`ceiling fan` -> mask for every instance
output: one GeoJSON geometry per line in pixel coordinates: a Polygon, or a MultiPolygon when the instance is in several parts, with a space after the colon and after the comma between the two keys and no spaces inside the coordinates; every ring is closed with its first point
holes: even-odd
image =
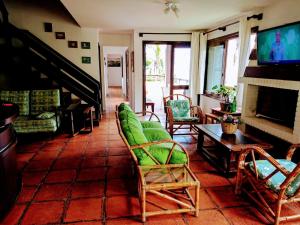
{"type": "Polygon", "coordinates": [[[164,9],[164,13],[167,14],[171,11],[177,16],[175,17],[179,17],[179,13],[178,2],[175,0],[165,0],[164,3],[165,8],[164,9]]]}

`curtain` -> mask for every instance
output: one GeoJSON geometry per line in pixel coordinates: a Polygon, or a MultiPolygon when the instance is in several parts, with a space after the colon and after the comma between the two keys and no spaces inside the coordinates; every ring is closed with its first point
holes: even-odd
{"type": "MultiPolygon", "coordinates": [[[[240,18],[239,27],[239,58],[238,77],[243,77],[245,70],[248,65],[251,52],[250,46],[251,28],[253,25],[253,20],[247,20],[247,16],[240,18]]],[[[243,91],[243,85],[242,83],[238,83],[237,90],[237,103],[238,107],[242,107],[243,91]]]]}
{"type": "Polygon", "coordinates": [[[205,67],[207,40],[207,35],[203,35],[203,32],[194,32],[192,33],[191,44],[191,56],[190,77],[190,96],[192,99],[193,104],[196,105],[197,103],[197,98],[198,94],[202,94],[203,93],[204,85],[205,67]]]}
{"type": "Polygon", "coordinates": [[[190,96],[194,105],[197,103],[197,95],[199,88],[199,59],[200,39],[200,32],[192,32],[191,43],[191,56],[190,75],[190,81],[189,86],[190,92],[190,96]]]}
{"type": "Polygon", "coordinates": [[[199,90],[198,94],[203,94],[204,92],[204,84],[205,78],[206,64],[207,46],[207,34],[204,35],[202,31],[200,34],[200,45],[199,62],[199,67],[200,83],[199,90]]]}

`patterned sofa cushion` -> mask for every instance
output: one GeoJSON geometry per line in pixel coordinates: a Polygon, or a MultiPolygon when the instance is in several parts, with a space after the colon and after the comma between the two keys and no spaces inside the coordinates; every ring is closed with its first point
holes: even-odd
{"type": "MultiPolygon", "coordinates": [[[[263,179],[272,173],[275,169],[275,168],[269,161],[265,160],[256,160],[256,164],[259,176],[259,177],[263,179]]],[[[267,182],[268,187],[274,191],[277,192],[281,191],[280,190],[280,185],[284,182],[286,178],[281,172],[278,172],[270,178],[267,182]]],[[[298,175],[292,183],[287,187],[285,195],[289,196],[293,196],[295,193],[300,187],[300,175],[298,175]]],[[[296,164],[288,160],[282,159],[278,159],[277,162],[287,170],[290,172],[292,172],[296,166],[296,164]]],[[[254,171],[254,166],[252,162],[249,165],[251,170],[254,171]]]]}
{"type": "Polygon", "coordinates": [[[13,124],[15,129],[17,133],[26,133],[51,132],[55,132],[58,128],[60,124],[60,120],[58,116],[57,118],[54,116],[49,119],[38,120],[36,119],[30,119],[29,117],[23,116],[19,116],[13,124]],[[58,121],[58,125],[57,123],[58,121]]]}
{"type": "Polygon", "coordinates": [[[19,115],[22,116],[28,116],[30,112],[29,104],[30,100],[29,99],[29,95],[30,91],[29,90],[11,91],[1,90],[0,93],[0,99],[2,100],[11,102],[17,104],[19,108],[19,115]]]}
{"type": "Polygon", "coordinates": [[[53,108],[56,107],[60,106],[60,93],[58,89],[53,89],[49,90],[32,90],[31,93],[31,115],[36,115],[46,111],[53,111],[53,108]]]}

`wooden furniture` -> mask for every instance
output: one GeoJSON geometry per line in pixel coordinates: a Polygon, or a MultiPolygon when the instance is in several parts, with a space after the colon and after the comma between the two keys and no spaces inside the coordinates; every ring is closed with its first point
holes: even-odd
{"type": "Polygon", "coordinates": [[[21,186],[21,179],[18,175],[17,170],[16,152],[15,148],[17,141],[16,134],[12,126],[12,122],[15,120],[18,115],[18,107],[14,104],[9,103],[0,101],[0,219],[1,219],[14,202],[18,193],[19,193],[21,186]]]}
{"type": "Polygon", "coordinates": [[[199,106],[192,106],[192,102],[190,97],[180,94],[174,94],[163,98],[165,113],[166,111],[166,122],[165,124],[166,128],[172,137],[175,135],[198,135],[198,130],[195,126],[196,124],[200,124],[204,122],[204,116],[202,111],[199,106]],[[185,133],[182,132],[174,133],[180,130],[189,130],[189,132],[185,133]]]}
{"type": "Polygon", "coordinates": [[[222,131],[221,124],[205,124],[201,125],[196,125],[199,130],[198,140],[198,144],[197,148],[205,157],[209,161],[219,170],[227,176],[230,176],[235,174],[237,170],[237,164],[239,152],[241,151],[241,145],[246,144],[256,144],[263,147],[265,149],[271,149],[272,145],[265,143],[260,140],[249,135],[243,133],[238,129],[235,134],[224,134],[222,131]],[[213,144],[206,145],[204,140],[206,136],[213,144]]]}
{"type": "Polygon", "coordinates": [[[151,110],[154,114],[154,111],[155,103],[150,100],[147,99],[145,105],[147,109],[150,105],[151,109],[151,110]]]}
{"type": "Polygon", "coordinates": [[[168,164],[170,165],[139,166],[138,169],[140,175],[139,186],[140,202],[142,214],[142,221],[145,222],[147,217],[150,216],[168,214],[190,212],[194,212],[195,215],[198,216],[199,210],[199,197],[200,183],[187,165],[168,164]],[[159,197],[165,201],[176,203],[181,207],[177,209],[170,209],[162,208],[159,201],[155,202],[151,201],[151,204],[157,206],[157,208],[161,208],[161,210],[155,211],[146,211],[146,207],[147,197],[152,194],[159,197]],[[194,197],[191,195],[190,190],[194,190],[194,197]]]}
{"type": "Polygon", "coordinates": [[[89,133],[93,131],[93,122],[92,107],[86,104],[82,104],[74,103],[69,106],[66,110],[67,114],[69,118],[70,128],[70,132],[72,136],[75,136],[80,133],[89,133]]]}
{"type": "Polygon", "coordinates": [[[262,214],[273,220],[275,225],[277,225],[282,221],[300,219],[300,211],[292,210],[288,210],[290,213],[286,216],[281,215],[283,205],[299,203],[300,201],[300,165],[299,161],[298,164],[291,162],[292,157],[296,149],[300,147],[300,144],[294,144],[289,149],[286,159],[282,159],[276,160],[267,153],[261,148],[257,146],[253,146],[249,145],[243,146],[239,159],[236,187],[236,194],[240,194],[242,191],[246,193],[248,197],[258,205],[262,214]],[[259,156],[262,160],[257,160],[255,156],[259,156]],[[293,216],[291,213],[292,212],[296,213],[293,216]]]}
{"type": "Polygon", "coordinates": [[[211,113],[206,113],[205,116],[205,122],[206,124],[210,122],[211,123],[219,123],[219,122],[218,118],[224,116],[222,115],[226,114],[238,117],[241,116],[241,112],[239,108],[236,112],[229,112],[221,111],[221,109],[219,108],[212,108],[211,111],[211,113]]]}

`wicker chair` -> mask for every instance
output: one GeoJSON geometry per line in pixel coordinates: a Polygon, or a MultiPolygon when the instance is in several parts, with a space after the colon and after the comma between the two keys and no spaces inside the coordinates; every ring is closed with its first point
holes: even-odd
{"type": "Polygon", "coordinates": [[[200,124],[204,122],[204,116],[202,111],[199,106],[192,106],[192,102],[190,97],[180,94],[173,94],[175,95],[168,96],[163,98],[164,105],[166,116],[166,121],[165,126],[171,136],[176,135],[198,135],[198,130],[195,126],[196,124],[200,124]],[[181,129],[189,130],[189,133],[179,133],[175,134],[176,130],[177,131],[181,129]]]}
{"type": "Polygon", "coordinates": [[[292,220],[300,218],[300,210],[297,214],[289,216],[281,216],[282,205],[300,201],[300,163],[296,164],[291,161],[293,155],[296,149],[300,147],[300,144],[294,144],[289,149],[286,159],[280,159],[276,160],[261,148],[256,146],[244,146],[239,157],[238,169],[236,187],[236,194],[240,194],[243,190],[261,209],[261,212],[268,218],[274,220],[274,224],[277,225],[282,221],[292,220]],[[255,157],[260,157],[260,160],[256,160],[255,157]],[[246,158],[250,160],[246,162],[246,158]]]}

